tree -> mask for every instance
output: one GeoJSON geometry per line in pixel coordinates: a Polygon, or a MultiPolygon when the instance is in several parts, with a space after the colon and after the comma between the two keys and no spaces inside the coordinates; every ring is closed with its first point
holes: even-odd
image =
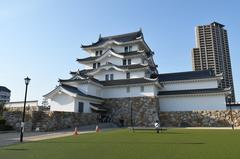
{"type": "Polygon", "coordinates": [[[4,107],[5,103],[4,102],[0,102],[0,116],[1,116],[4,110],[4,107]]]}

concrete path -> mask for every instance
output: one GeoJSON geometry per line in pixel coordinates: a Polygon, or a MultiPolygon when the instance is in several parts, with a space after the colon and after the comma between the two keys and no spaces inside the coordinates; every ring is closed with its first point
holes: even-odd
{"type": "MultiPolygon", "coordinates": [[[[73,135],[73,130],[63,130],[65,131],[51,132],[25,132],[24,135],[23,141],[26,142],[33,141],[37,141],[42,140],[55,138],[69,136],[73,135]]],[[[0,133],[0,147],[9,145],[14,144],[21,143],[19,142],[20,138],[20,132],[9,132],[7,133],[0,133]]],[[[85,131],[81,131],[80,134],[91,133],[95,133],[95,131],[91,131],[83,130],[85,131]]]]}

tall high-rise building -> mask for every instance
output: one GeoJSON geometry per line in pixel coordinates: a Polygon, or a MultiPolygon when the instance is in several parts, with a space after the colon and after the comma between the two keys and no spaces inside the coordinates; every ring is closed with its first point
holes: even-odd
{"type": "Polygon", "coordinates": [[[216,74],[218,74],[222,73],[223,75],[223,80],[219,83],[219,87],[222,88],[227,88],[231,87],[231,94],[230,96],[226,98],[226,102],[235,102],[235,98],[233,81],[231,63],[230,56],[229,47],[228,43],[227,30],[224,29],[224,25],[221,24],[216,22],[214,22],[208,25],[197,26],[195,29],[196,46],[197,47],[192,49],[192,60],[193,70],[199,70],[212,69],[214,70],[216,74]]]}

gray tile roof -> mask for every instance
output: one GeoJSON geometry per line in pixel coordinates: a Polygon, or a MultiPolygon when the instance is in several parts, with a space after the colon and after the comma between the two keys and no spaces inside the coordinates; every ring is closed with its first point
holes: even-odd
{"type": "MultiPolygon", "coordinates": [[[[143,53],[136,51],[131,51],[133,52],[129,52],[115,53],[123,56],[125,57],[132,56],[142,55],[141,54],[143,53]]],[[[79,59],[76,60],[79,62],[81,62],[94,61],[101,56],[93,56],[95,57],[90,57],[79,59]]],[[[100,55],[102,56],[105,54],[100,55]]]]}
{"type": "Polygon", "coordinates": [[[4,86],[0,86],[0,91],[9,92],[11,92],[8,88],[4,86]]]}
{"type": "Polygon", "coordinates": [[[114,80],[104,81],[100,81],[101,84],[105,86],[113,86],[122,85],[137,84],[150,83],[154,83],[158,80],[149,80],[145,78],[135,78],[133,79],[128,79],[114,80]]]}
{"type": "Polygon", "coordinates": [[[93,109],[97,111],[108,111],[108,107],[107,109],[103,104],[89,103],[94,107],[90,107],[93,109]]]}
{"type": "Polygon", "coordinates": [[[212,88],[210,89],[198,89],[184,90],[168,91],[160,91],[159,90],[158,95],[162,96],[169,95],[174,95],[189,94],[200,94],[205,93],[203,94],[208,93],[216,93],[225,92],[229,91],[221,88],[212,88]]]}
{"type": "Polygon", "coordinates": [[[136,69],[148,67],[148,65],[134,64],[132,65],[125,65],[117,66],[118,68],[125,69],[136,69]]]}
{"type": "Polygon", "coordinates": [[[158,77],[160,82],[169,81],[185,80],[196,79],[210,78],[215,77],[215,74],[213,70],[203,70],[201,71],[195,71],[183,72],[171,73],[163,74],[159,74],[158,77]]]}
{"type": "Polygon", "coordinates": [[[90,45],[83,45],[80,47],[85,48],[98,46],[106,42],[107,41],[114,40],[118,42],[127,42],[132,41],[137,39],[137,38],[142,36],[142,32],[140,29],[140,31],[128,33],[126,34],[117,35],[113,36],[101,37],[100,36],[97,42],[93,43],[90,45]]]}

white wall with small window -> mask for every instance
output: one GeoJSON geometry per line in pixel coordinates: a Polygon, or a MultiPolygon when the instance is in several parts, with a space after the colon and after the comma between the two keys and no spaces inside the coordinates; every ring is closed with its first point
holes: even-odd
{"type": "Polygon", "coordinates": [[[51,111],[57,111],[74,112],[75,110],[75,99],[72,97],[62,92],[63,93],[60,93],[54,96],[49,100],[50,110],[51,111]]]}
{"type": "Polygon", "coordinates": [[[129,86],[125,85],[127,86],[110,87],[105,87],[103,91],[103,98],[118,98],[131,97],[148,96],[156,96],[155,92],[154,91],[156,86],[153,84],[151,85],[147,85],[129,86]]]}
{"type": "Polygon", "coordinates": [[[79,84],[77,88],[82,92],[86,94],[95,96],[100,97],[102,96],[102,87],[95,84],[89,83],[85,84],[79,84]]]}
{"type": "MultiPolygon", "coordinates": [[[[109,75],[109,81],[110,79],[110,75],[113,74],[113,79],[115,80],[122,79],[126,79],[126,71],[118,71],[113,69],[111,70],[102,70],[95,74],[94,73],[94,78],[95,78],[101,81],[105,81],[106,79],[106,75],[109,75]]],[[[139,71],[132,71],[128,72],[130,73],[130,78],[141,78],[145,77],[145,71],[143,70],[139,71]]]]}
{"type": "Polygon", "coordinates": [[[168,82],[164,83],[164,85],[163,89],[160,90],[162,91],[179,90],[196,89],[200,89],[213,88],[217,88],[218,86],[218,84],[217,79],[211,80],[207,79],[209,80],[204,80],[186,81],[188,80],[184,81],[168,82]]]}
{"type": "Polygon", "coordinates": [[[160,111],[184,111],[203,110],[226,110],[225,95],[223,94],[204,94],[196,95],[192,94],[194,95],[184,95],[160,96],[159,99],[159,103],[160,111]]]}
{"type": "Polygon", "coordinates": [[[90,106],[90,101],[89,100],[77,99],[75,101],[75,107],[74,112],[87,113],[91,113],[92,112],[90,107],[91,105],[90,106]]]}
{"type": "Polygon", "coordinates": [[[129,45],[121,46],[117,46],[115,45],[111,47],[118,53],[122,53],[125,52],[125,47],[128,47],[128,52],[129,50],[134,51],[138,51],[139,49],[138,45],[136,44],[134,45],[129,45]]]}

